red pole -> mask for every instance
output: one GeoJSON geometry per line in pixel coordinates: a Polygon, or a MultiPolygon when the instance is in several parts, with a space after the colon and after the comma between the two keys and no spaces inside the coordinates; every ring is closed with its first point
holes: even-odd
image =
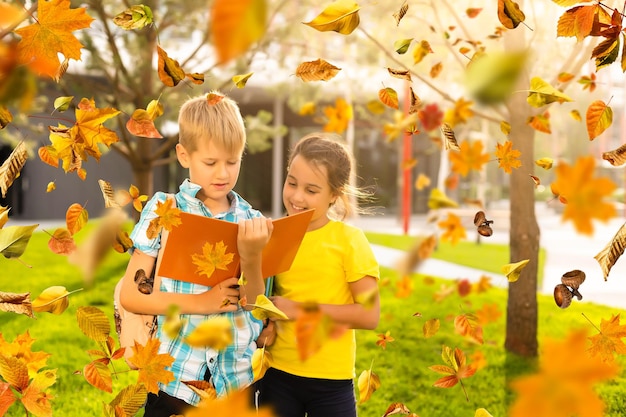
{"type": "MultiPolygon", "coordinates": [[[[411,168],[404,168],[403,173],[402,208],[403,232],[407,236],[409,229],[411,213],[412,179],[411,168]]],[[[403,141],[403,164],[409,161],[412,156],[412,134],[404,132],[403,141]]],[[[409,113],[410,103],[410,84],[408,80],[405,80],[404,116],[407,117],[409,113]]]]}

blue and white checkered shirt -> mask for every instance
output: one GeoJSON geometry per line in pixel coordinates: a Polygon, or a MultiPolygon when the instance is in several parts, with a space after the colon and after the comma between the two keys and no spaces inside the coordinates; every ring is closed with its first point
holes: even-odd
{"type": "MultiPolygon", "coordinates": [[[[257,346],[255,342],[262,328],[262,323],[240,307],[236,312],[221,313],[231,321],[233,332],[233,343],[221,352],[206,348],[193,348],[183,342],[181,335],[188,335],[202,322],[212,316],[208,315],[181,315],[184,324],[177,338],[171,339],[158,327],[156,336],[161,342],[159,353],[168,353],[175,358],[170,369],[173,373],[175,380],[166,385],[159,383],[159,388],[166,393],[196,406],[201,398],[181,382],[203,380],[208,366],[216,391],[219,396],[248,385],[253,381],[251,358],[257,346]]],[[[180,185],[180,191],[175,194],[177,207],[182,211],[233,222],[243,219],[248,219],[261,216],[260,212],[254,209],[235,192],[231,191],[228,197],[231,202],[230,210],[213,216],[205,205],[195,197],[201,187],[186,180],[180,185]]],[[[164,202],[168,195],[162,192],[157,192],[146,204],[130,236],[135,247],[148,255],[156,257],[160,247],[160,236],[148,240],[146,233],[150,221],[157,217],[155,211],[157,202],[164,202]]],[[[162,278],[161,291],[191,294],[206,292],[211,287],[166,278],[162,278]]],[[[165,316],[158,316],[160,324],[165,316]]]]}

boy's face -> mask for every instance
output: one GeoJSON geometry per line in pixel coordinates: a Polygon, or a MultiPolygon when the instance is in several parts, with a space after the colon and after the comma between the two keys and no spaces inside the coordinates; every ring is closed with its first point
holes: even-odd
{"type": "Polygon", "coordinates": [[[240,170],[242,153],[233,154],[217,146],[211,141],[200,141],[196,150],[190,153],[180,143],[176,147],[177,156],[180,164],[185,168],[189,169],[189,177],[190,181],[202,187],[196,197],[205,203],[212,213],[216,214],[227,210],[229,206],[227,194],[235,187],[240,170]]]}

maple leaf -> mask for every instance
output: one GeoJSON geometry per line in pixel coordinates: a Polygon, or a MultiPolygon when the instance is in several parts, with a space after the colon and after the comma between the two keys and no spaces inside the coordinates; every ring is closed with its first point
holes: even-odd
{"type": "Polygon", "coordinates": [[[604,403],[598,396],[594,389],[594,383],[614,378],[618,373],[618,365],[612,362],[603,362],[599,357],[591,357],[586,354],[586,332],[583,330],[570,333],[563,341],[548,340],[543,344],[543,351],[539,358],[539,369],[535,374],[518,378],[512,381],[511,387],[517,394],[516,399],[509,411],[509,417],[545,416],[556,417],[570,417],[575,415],[589,417],[603,417],[604,403]]]}
{"type": "Polygon", "coordinates": [[[210,278],[216,269],[227,270],[234,257],[234,253],[232,252],[226,253],[227,247],[222,240],[213,245],[209,242],[205,242],[202,249],[203,251],[202,255],[197,254],[193,254],[192,257],[193,264],[197,266],[197,272],[201,275],[205,275],[210,278]]]}
{"type": "Polygon", "coordinates": [[[521,161],[518,159],[521,154],[520,150],[512,149],[512,141],[507,141],[502,145],[499,143],[496,144],[496,150],[495,154],[497,159],[499,163],[499,167],[503,169],[508,174],[512,173],[512,168],[519,168],[521,165],[521,161]]]}
{"type": "Polygon", "coordinates": [[[444,230],[443,234],[441,236],[441,241],[450,241],[451,245],[456,245],[460,239],[464,239],[467,238],[465,228],[462,226],[460,217],[454,214],[449,212],[447,218],[437,223],[438,227],[444,230]]]}
{"type": "Polygon", "coordinates": [[[483,153],[484,146],[482,141],[474,141],[471,145],[469,141],[463,141],[460,146],[460,151],[456,152],[449,152],[449,158],[452,164],[451,170],[463,176],[467,176],[470,170],[480,171],[483,165],[489,161],[489,153],[483,153]]]}
{"type": "Polygon", "coordinates": [[[133,349],[134,355],[128,359],[138,370],[139,374],[138,379],[138,383],[143,383],[148,391],[156,394],[159,390],[158,385],[159,382],[166,384],[174,380],[174,376],[172,372],[165,369],[174,363],[174,358],[168,354],[158,354],[160,342],[157,338],[152,338],[147,341],[145,347],[135,342],[133,349]]]}
{"type": "Polygon", "coordinates": [[[38,2],[38,9],[35,23],[15,30],[22,38],[18,46],[19,60],[28,65],[36,72],[50,77],[55,78],[61,65],[58,56],[59,52],[67,59],[80,60],[82,45],[72,33],[73,31],[89,27],[94,19],[87,14],[85,8],[70,9],[70,0],[50,0],[38,2]]]}
{"type": "Polygon", "coordinates": [[[163,202],[157,201],[155,213],[158,217],[152,219],[146,232],[148,238],[152,239],[158,235],[163,227],[164,228],[169,231],[182,223],[180,216],[180,209],[174,206],[175,202],[168,198],[163,202]]]}
{"type": "Polygon", "coordinates": [[[470,108],[474,101],[467,101],[463,98],[459,98],[455,103],[453,108],[446,110],[443,121],[447,123],[452,127],[454,127],[458,124],[465,123],[472,117],[474,116],[474,111],[470,108]]]}
{"type": "Polygon", "coordinates": [[[376,345],[381,347],[384,351],[386,349],[387,343],[390,343],[396,340],[394,338],[390,336],[391,331],[387,331],[385,334],[381,334],[383,333],[377,335],[378,339],[376,342],[376,345]]]}
{"type": "Polygon", "coordinates": [[[449,347],[444,345],[442,348],[442,359],[446,365],[433,365],[428,368],[442,374],[448,374],[448,375],[437,380],[433,385],[434,386],[440,388],[450,388],[454,386],[459,382],[462,387],[467,401],[469,401],[462,379],[468,378],[474,375],[476,371],[475,368],[466,364],[466,358],[464,353],[459,348],[455,348],[454,351],[449,347]]]}
{"type": "Polygon", "coordinates": [[[608,178],[602,177],[598,178],[594,176],[595,161],[593,156],[586,156],[577,158],[576,164],[572,166],[562,161],[556,168],[556,179],[553,184],[553,189],[558,190],[558,195],[564,197],[567,201],[562,217],[563,221],[572,220],[577,231],[584,234],[591,235],[593,231],[592,218],[606,221],[615,215],[615,207],[611,204],[604,201],[605,197],[610,196],[617,186],[608,178]]]}
{"type": "Polygon", "coordinates": [[[489,304],[485,303],[480,309],[476,311],[475,316],[478,324],[485,325],[491,322],[495,322],[503,315],[496,303],[491,303],[489,304]]]}
{"type": "Polygon", "coordinates": [[[620,314],[610,316],[612,318],[608,320],[601,319],[601,321],[599,333],[588,338],[592,344],[588,351],[592,356],[599,356],[603,362],[612,362],[614,359],[614,353],[622,355],[626,354],[626,345],[622,340],[622,338],[626,337],[626,325],[620,325],[620,314]]]}
{"type": "Polygon", "coordinates": [[[442,125],[444,113],[441,111],[436,103],[426,105],[423,109],[418,111],[418,117],[421,123],[424,130],[429,131],[439,128],[442,125]]]}
{"type": "Polygon", "coordinates": [[[204,399],[199,403],[197,407],[192,407],[185,411],[185,417],[225,416],[250,417],[272,417],[275,415],[268,407],[259,407],[257,411],[249,399],[250,393],[246,390],[235,390],[226,396],[221,398],[210,398],[204,399]]]}
{"type": "Polygon", "coordinates": [[[489,276],[483,275],[482,275],[479,280],[478,282],[474,283],[474,291],[477,293],[485,292],[492,287],[491,283],[491,279],[489,276]]]}
{"type": "Polygon", "coordinates": [[[335,107],[329,106],[324,107],[323,111],[328,119],[327,123],[323,128],[324,131],[329,132],[343,133],[347,128],[349,121],[353,119],[353,108],[343,98],[336,98],[335,107]]]}
{"type": "Polygon", "coordinates": [[[393,295],[398,298],[407,298],[411,293],[413,289],[413,283],[408,275],[404,275],[396,284],[396,293],[393,295]]]}

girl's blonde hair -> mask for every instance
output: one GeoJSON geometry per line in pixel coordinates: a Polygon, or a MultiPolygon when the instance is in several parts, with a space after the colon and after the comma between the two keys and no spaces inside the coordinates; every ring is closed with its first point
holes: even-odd
{"type": "Polygon", "coordinates": [[[342,220],[358,212],[363,212],[351,201],[359,198],[367,200],[371,199],[371,194],[350,184],[353,163],[353,158],[347,147],[338,141],[340,137],[321,132],[315,132],[305,136],[298,141],[291,151],[288,164],[288,168],[295,157],[299,155],[318,168],[322,166],[326,168],[328,182],[332,193],[338,197],[336,203],[329,209],[332,216],[342,220]]]}
{"type": "Polygon", "coordinates": [[[213,91],[208,94],[188,99],[181,107],[178,118],[179,130],[179,143],[189,152],[195,152],[201,140],[211,141],[216,145],[234,154],[242,154],[246,144],[246,135],[244,123],[237,103],[231,99],[218,92],[213,91]],[[211,97],[220,96],[224,97],[218,102],[213,104],[208,102],[209,94],[211,97]]]}

